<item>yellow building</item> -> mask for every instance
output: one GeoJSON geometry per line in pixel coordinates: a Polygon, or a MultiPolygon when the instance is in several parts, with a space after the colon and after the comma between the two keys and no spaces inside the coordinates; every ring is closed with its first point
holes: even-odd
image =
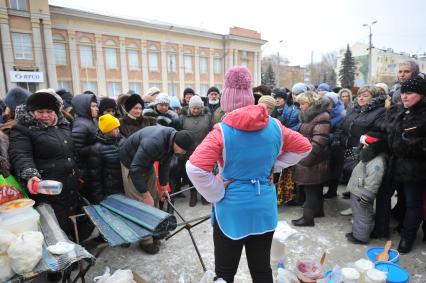
{"type": "Polygon", "coordinates": [[[253,86],[261,83],[261,47],[266,41],[261,39],[261,35],[255,31],[234,27],[225,35],[189,28],[100,14],[68,8],[49,5],[47,0],[0,0],[0,35],[1,39],[0,52],[0,95],[4,96],[7,90],[18,85],[32,91],[42,88],[66,88],[76,95],[88,89],[102,96],[117,97],[120,93],[132,90],[138,93],[144,93],[151,87],[155,86],[172,95],[181,95],[185,87],[192,87],[198,94],[205,95],[209,87],[215,85],[221,90],[226,69],[234,65],[246,65],[253,74],[253,86]]]}

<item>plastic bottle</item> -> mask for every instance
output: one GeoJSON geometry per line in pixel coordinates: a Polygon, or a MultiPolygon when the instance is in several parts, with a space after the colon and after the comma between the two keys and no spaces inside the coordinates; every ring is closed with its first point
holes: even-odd
{"type": "Polygon", "coordinates": [[[56,181],[52,180],[43,180],[39,182],[34,182],[32,187],[33,191],[40,194],[53,195],[58,195],[61,193],[62,189],[63,186],[61,182],[56,181]]]}

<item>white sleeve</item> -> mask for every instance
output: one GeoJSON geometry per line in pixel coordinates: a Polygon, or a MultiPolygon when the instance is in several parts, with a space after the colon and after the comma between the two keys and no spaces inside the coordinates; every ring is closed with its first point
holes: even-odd
{"type": "Polygon", "coordinates": [[[309,155],[310,151],[307,152],[297,153],[292,152],[288,152],[283,154],[279,156],[278,157],[274,165],[274,171],[282,169],[281,170],[294,165],[304,158],[309,155]]]}
{"type": "Polygon", "coordinates": [[[225,189],[224,184],[222,180],[218,178],[211,172],[206,171],[191,164],[192,163],[188,160],[186,164],[186,171],[189,178],[197,190],[205,199],[211,203],[215,203],[219,201],[224,197],[225,189]]]}

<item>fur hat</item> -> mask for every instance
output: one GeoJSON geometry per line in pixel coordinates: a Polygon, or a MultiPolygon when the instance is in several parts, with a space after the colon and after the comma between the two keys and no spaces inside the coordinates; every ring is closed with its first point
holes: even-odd
{"type": "Polygon", "coordinates": [[[302,83],[295,83],[297,84],[293,85],[292,90],[293,93],[298,94],[308,91],[308,88],[306,84],[302,83]]]}
{"type": "Polygon", "coordinates": [[[175,135],[174,142],[175,143],[181,148],[187,151],[191,150],[194,145],[194,137],[192,133],[190,131],[186,130],[180,130],[182,131],[178,131],[175,135]]]}
{"type": "Polygon", "coordinates": [[[170,106],[170,98],[168,94],[166,93],[162,93],[158,94],[154,101],[154,105],[161,104],[169,104],[170,106]]]}
{"type": "Polygon", "coordinates": [[[29,96],[26,103],[28,110],[33,111],[41,109],[49,109],[54,111],[58,114],[60,107],[60,103],[57,99],[55,95],[48,91],[44,92],[39,91],[29,96]]]}
{"type": "Polygon", "coordinates": [[[106,114],[99,117],[98,127],[103,134],[105,134],[119,127],[120,125],[120,123],[118,119],[110,114],[106,114]]]}
{"type": "Polygon", "coordinates": [[[191,97],[191,98],[189,102],[189,108],[196,107],[200,107],[201,109],[204,105],[203,101],[202,100],[199,96],[195,96],[191,97]]]}
{"type": "Polygon", "coordinates": [[[222,92],[221,103],[221,107],[223,111],[227,113],[239,108],[254,104],[255,100],[252,91],[251,85],[252,81],[252,77],[247,67],[241,66],[236,66],[229,69],[225,75],[224,88],[222,92]]]}
{"type": "Polygon", "coordinates": [[[63,88],[61,89],[56,90],[56,93],[62,98],[63,102],[63,104],[65,108],[72,107],[72,106],[71,102],[73,97],[71,93],[66,90],[66,89],[63,88]]]}
{"type": "Polygon", "coordinates": [[[258,104],[262,104],[266,105],[267,108],[273,111],[275,110],[275,106],[276,106],[275,100],[272,96],[266,95],[263,96],[259,98],[258,104]]]}
{"type": "Polygon", "coordinates": [[[105,97],[101,99],[99,105],[99,114],[102,115],[105,110],[109,109],[113,108],[111,109],[117,110],[117,104],[115,100],[107,97],[105,97]]]}
{"type": "Polygon", "coordinates": [[[253,88],[253,92],[254,94],[256,93],[260,93],[262,95],[269,95],[270,97],[271,93],[271,89],[268,86],[264,85],[261,85],[257,86],[253,88]]]}
{"type": "Polygon", "coordinates": [[[274,98],[281,98],[285,100],[287,100],[287,96],[286,92],[279,88],[275,88],[274,90],[273,88],[272,94],[274,98]]]}
{"type": "Polygon", "coordinates": [[[14,111],[16,107],[22,104],[26,104],[26,102],[31,93],[25,89],[19,87],[15,87],[17,88],[10,89],[6,95],[4,102],[5,103],[7,107],[14,111]]]}
{"type": "Polygon", "coordinates": [[[133,94],[128,97],[124,104],[125,108],[125,109],[128,113],[133,107],[139,103],[143,108],[144,103],[141,97],[137,94],[133,94]]]}
{"type": "Polygon", "coordinates": [[[401,93],[410,92],[418,93],[419,94],[425,96],[426,94],[426,80],[418,76],[415,77],[406,81],[402,83],[401,88],[401,93]]]}

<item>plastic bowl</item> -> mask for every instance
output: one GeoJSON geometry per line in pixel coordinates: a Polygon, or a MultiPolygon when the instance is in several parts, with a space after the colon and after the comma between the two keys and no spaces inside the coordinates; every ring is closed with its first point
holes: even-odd
{"type": "MultiPolygon", "coordinates": [[[[371,247],[373,248],[369,248],[366,252],[366,256],[373,262],[377,262],[377,256],[385,249],[382,247],[371,247]]],[[[399,262],[400,258],[399,252],[397,250],[391,249],[390,249],[388,253],[389,254],[389,258],[388,262],[397,263],[399,262]]]]}
{"type": "Polygon", "coordinates": [[[10,214],[8,215],[15,214],[24,213],[29,210],[31,210],[35,203],[35,201],[31,199],[25,198],[21,199],[18,199],[4,203],[4,204],[0,205],[0,213],[3,214],[10,214]]]}

